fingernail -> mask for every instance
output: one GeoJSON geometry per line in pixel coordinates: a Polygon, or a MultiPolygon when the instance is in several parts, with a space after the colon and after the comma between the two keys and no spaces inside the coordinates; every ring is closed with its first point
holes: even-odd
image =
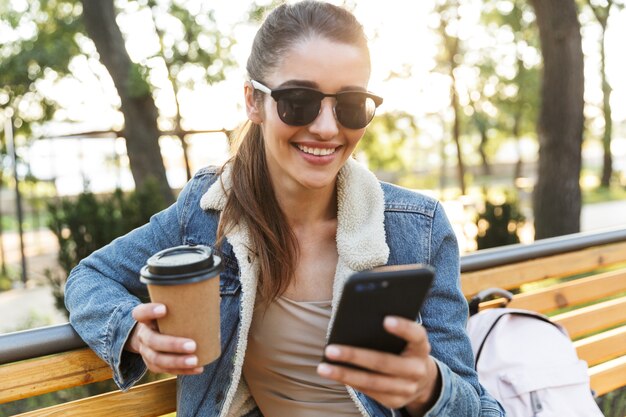
{"type": "Polygon", "coordinates": [[[166,307],[163,305],[156,305],[158,306],[154,307],[153,312],[155,314],[164,314],[166,311],[166,307]]]}
{"type": "Polygon", "coordinates": [[[322,363],[318,365],[317,370],[320,375],[329,376],[331,373],[332,372],[332,368],[328,365],[324,363],[322,363]]]}
{"type": "Polygon", "coordinates": [[[193,357],[189,357],[184,360],[185,364],[189,366],[196,366],[198,362],[198,358],[194,356],[193,357]]]}
{"type": "Polygon", "coordinates": [[[385,320],[385,325],[388,327],[393,328],[397,328],[399,324],[399,322],[396,318],[392,317],[386,317],[385,320]]]}
{"type": "Polygon", "coordinates": [[[328,346],[325,351],[326,355],[329,357],[333,358],[337,358],[341,355],[341,351],[338,347],[334,346],[328,346]]]}
{"type": "Polygon", "coordinates": [[[191,352],[195,351],[196,347],[196,343],[193,341],[188,341],[183,344],[183,349],[186,351],[191,352]]]}

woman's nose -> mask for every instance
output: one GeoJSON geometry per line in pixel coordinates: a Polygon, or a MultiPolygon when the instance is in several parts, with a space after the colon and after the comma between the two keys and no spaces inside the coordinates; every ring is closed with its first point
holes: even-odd
{"type": "Polygon", "coordinates": [[[322,101],[319,115],[309,127],[309,130],[323,139],[332,139],[338,134],[339,128],[335,115],[333,107],[335,101],[331,98],[326,98],[322,101]]]}

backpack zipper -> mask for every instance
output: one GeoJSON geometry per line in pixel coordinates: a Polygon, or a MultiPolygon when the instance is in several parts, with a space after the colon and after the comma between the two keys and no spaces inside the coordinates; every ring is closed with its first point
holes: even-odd
{"type": "Polygon", "coordinates": [[[537,414],[542,411],[543,408],[538,396],[537,391],[532,391],[530,392],[530,396],[531,408],[533,413],[533,417],[537,417],[537,414]]]}

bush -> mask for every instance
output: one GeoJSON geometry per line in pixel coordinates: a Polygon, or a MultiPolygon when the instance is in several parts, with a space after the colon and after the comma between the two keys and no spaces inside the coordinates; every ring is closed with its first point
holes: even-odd
{"type": "Polygon", "coordinates": [[[499,204],[493,202],[486,198],[484,211],[480,212],[477,217],[476,224],[478,229],[477,240],[477,246],[479,250],[494,247],[519,243],[520,241],[517,232],[519,228],[525,220],[524,216],[520,213],[518,201],[507,196],[505,201],[499,204]]]}
{"type": "Polygon", "coordinates": [[[607,417],[621,417],[626,416],[626,387],[622,387],[603,396],[598,399],[598,403],[603,413],[607,417]]]}
{"type": "Polygon", "coordinates": [[[64,278],[49,271],[45,273],[52,286],[57,308],[67,314],[63,300],[63,290],[66,277],[79,262],[96,250],[106,245],[116,238],[146,223],[152,215],[165,207],[157,181],[147,181],[143,187],[125,195],[119,188],[109,196],[97,196],[90,192],[84,192],[76,198],[65,198],[47,205],[50,218],[49,227],[57,238],[59,245],[58,263],[65,272],[64,278]]]}
{"type": "Polygon", "coordinates": [[[8,273],[4,273],[0,272],[0,292],[10,290],[13,286],[13,281],[9,275],[8,273]]]}

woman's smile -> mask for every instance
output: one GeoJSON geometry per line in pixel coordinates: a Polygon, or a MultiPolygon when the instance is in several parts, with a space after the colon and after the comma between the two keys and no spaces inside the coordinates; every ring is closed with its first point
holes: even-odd
{"type": "Polygon", "coordinates": [[[325,156],[333,154],[336,151],[337,147],[329,148],[309,147],[296,144],[295,146],[303,152],[309,154],[317,156],[325,156]]]}
{"type": "Polygon", "coordinates": [[[338,151],[342,145],[321,144],[305,144],[297,143],[292,145],[304,160],[309,163],[317,165],[321,165],[328,164],[334,161],[338,154],[338,151]]]}

